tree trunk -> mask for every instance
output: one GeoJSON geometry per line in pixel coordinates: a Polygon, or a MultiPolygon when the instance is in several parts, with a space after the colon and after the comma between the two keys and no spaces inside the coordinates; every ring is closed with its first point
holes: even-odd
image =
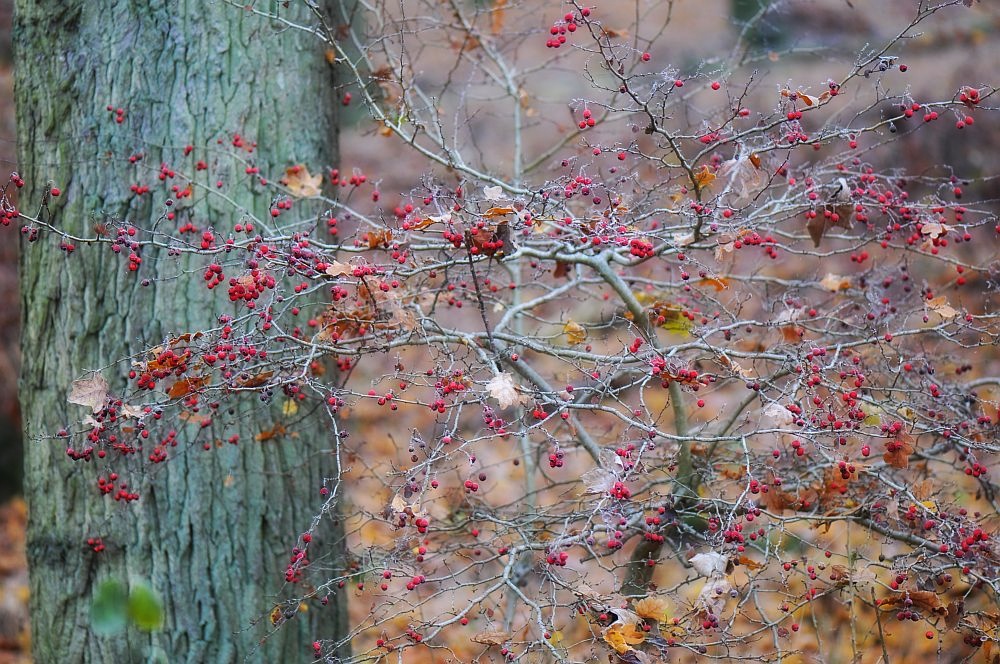
{"type": "MultiPolygon", "coordinates": [[[[331,597],[328,606],[311,605],[277,630],[268,618],[284,584],[283,572],[296,537],[318,510],[324,463],[317,450],[330,447],[326,428],[300,429],[299,437],[258,442],[253,437],[269,425],[258,418],[274,411],[240,407],[205,430],[188,423],[166,463],[151,466],[140,453],[131,461],[109,456],[87,463],[70,461],[66,446],[82,445],[84,408],[66,403],[70,383],[89,370],[102,370],[116,393],[123,394],[128,367],[114,363],[174,335],[217,325],[219,315],[235,311],[224,292],[205,289],[199,268],[206,260],[147,253],[137,273],[104,245],[81,244],[71,255],[60,249],[58,239],[43,233],[38,241],[22,246],[21,279],[23,318],[21,397],[26,436],[25,489],[30,511],[28,542],[34,658],[39,662],[165,662],[310,661],[312,640],[346,635],[346,596],[331,597]],[[95,587],[106,579],[149,582],[165,599],[165,627],[149,634],[131,627],[116,636],[98,636],[91,627],[90,609],[95,587]],[[117,471],[142,497],[128,506],[98,492],[96,477],[117,471]],[[87,544],[88,537],[102,537],[107,549],[96,554],[87,544]],[[69,442],[54,435],[64,426],[72,433],[69,442]],[[240,444],[217,446],[236,433],[240,444]]],[[[24,184],[19,207],[33,215],[50,179],[63,193],[50,201],[53,225],[77,236],[94,237],[96,225],[123,219],[148,230],[162,213],[174,181],[158,182],[159,165],[165,161],[213,190],[223,180],[223,194],[192,207],[192,223],[228,236],[246,209],[263,218],[270,206],[266,190],[250,193],[249,177],[225,158],[235,132],[260,146],[241,155],[267,174],[280,174],[287,165],[303,163],[316,170],[333,164],[336,153],[334,79],[318,39],[220,1],[120,0],[17,0],[15,31],[18,157],[24,184]],[[132,183],[149,184],[152,193],[136,197],[132,183]],[[195,173],[194,160],[205,159],[209,169],[195,173]],[[124,110],[121,124],[107,106],[124,110]],[[142,152],[142,160],[131,165],[128,156],[142,152]]],[[[303,3],[267,3],[300,24],[311,22],[303,3]]],[[[336,522],[328,525],[331,538],[338,537],[336,522]]]]}

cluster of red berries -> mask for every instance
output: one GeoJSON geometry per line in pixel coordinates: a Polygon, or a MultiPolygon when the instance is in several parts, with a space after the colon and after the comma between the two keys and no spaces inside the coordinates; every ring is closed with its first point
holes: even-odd
{"type": "MultiPolygon", "coordinates": [[[[578,28],[577,19],[573,13],[566,13],[562,19],[554,22],[549,30],[550,37],[546,42],[546,48],[558,48],[567,41],[567,33],[574,33],[578,28]]],[[[591,12],[589,8],[582,8],[580,12],[582,18],[589,17],[591,12]]]]}

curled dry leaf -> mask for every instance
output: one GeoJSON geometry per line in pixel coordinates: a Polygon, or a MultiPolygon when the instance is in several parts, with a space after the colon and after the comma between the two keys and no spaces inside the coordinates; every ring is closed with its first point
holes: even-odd
{"type": "Polygon", "coordinates": [[[794,424],[795,418],[791,412],[785,407],[776,402],[772,402],[765,407],[761,413],[762,419],[766,419],[772,427],[782,428],[794,424]]]}
{"type": "Polygon", "coordinates": [[[595,468],[582,474],[580,480],[586,488],[587,493],[601,494],[609,491],[617,480],[616,475],[612,472],[603,468],[595,468]]]}
{"type": "Polygon", "coordinates": [[[932,311],[943,318],[949,319],[956,317],[960,312],[949,305],[946,296],[938,296],[926,302],[926,306],[932,311]]]}
{"type": "Polygon", "coordinates": [[[337,261],[335,261],[328,265],[325,271],[326,275],[334,276],[353,275],[354,268],[351,265],[337,261]]]}
{"type": "Polygon", "coordinates": [[[946,234],[954,228],[944,223],[932,222],[927,222],[922,224],[921,229],[921,233],[928,236],[932,239],[935,239],[946,234]]]}
{"type": "Polygon", "coordinates": [[[398,526],[401,517],[404,519],[415,518],[413,519],[427,517],[427,512],[421,509],[419,503],[408,504],[401,494],[397,494],[393,498],[388,506],[383,510],[382,514],[385,519],[395,527],[398,526]]]}
{"type": "Polygon", "coordinates": [[[830,273],[829,273],[818,283],[822,288],[830,292],[837,292],[841,290],[848,290],[851,286],[850,278],[830,273]]]}
{"type": "Polygon", "coordinates": [[[910,590],[906,591],[902,591],[898,594],[884,599],[879,603],[879,608],[884,611],[891,610],[897,605],[903,605],[912,606],[917,609],[929,613],[936,613],[942,615],[947,614],[948,610],[946,606],[942,603],[940,596],[931,591],[915,590],[910,590]]]}
{"type": "Polygon", "coordinates": [[[97,413],[104,407],[109,391],[109,383],[98,373],[94,373],[90,377],[76,380],[72,384],[67,400],[70,403],[81,405],[91,408],[93,413],[97,413]]]}
{"type": "Polygon", "coordinates": [[[300,164],[287,168],[285,177],[282,181],[290,192],[295,196],[305,198],[317,196],[320,192],[323,179],[322,175],[312,176],[304,165],[300,164]]]}
{"type": "Polygon", "coordinates": [[[501,408],[505,408],[522,403],[522,396],[519,394],[518,389],[510,373],[506,372],[500,372],[486,384],[486,390],[489,395],[498,402],[501,408]]]}
{"type": "Polygon", "coordinates": [[[679,248],[693,244],[695,240],[693,233],[673,233],[672,239],[675,246],[679,248]]]}
{"type": "Polygon", "coordinates": [[[814,106],[819,103],[819,98],[811,96],[799,90],[796,94],[799,99],[803,101],[806,105],[810,107],[814,106]]]}
{"type": "Polygon", "coordinates": [[[711,286],[716,292],[720,292],[729,288],[730,279],[723,277],[713,277],[709,276],[702,279],[696,283],[700,286],[711,286]]]}
{"type": "Polygon", "coordinates": [[[729,592],[732,588],[728,580],[724,577],[715,577],[717,578],[707,580],[695,601],[695,606],[700,610],[713,615],[720,615],[725,606],[726,601],[729,592]]]}
{"type": "Polygon", "coordinates": [[[639,618],[637,614],[621,609],[614,609],[619,618],[602,632],[603,640],[620,654],[635,650],[632,646],[641,644],[645,639],[645,632],[637,628],[639,618]]]}
{"type": "Polygon", "coordinates": [[[512,634],[509,632],[497,630],[476,633],[470,639],[474,642],[490,646],[501,646],[511,638],[512,634]]]}
{"type": "Polygon", "coordinates": [[[588,334],[586,328],[571,319],[565,323],[563,330],[563,334],[566,335],[568,343],[572,345],[583,343],[586,339],[588,334]]]}
{"type": "Polygon", "coordinates": [[[481,214],[482,216],[488,219],[496,217],[510,215],[516,212],[515,208],[511,207],[492,207],[481,214]]]}
{"type": "Polygon", "coordinates": [[[728,559],[724,556],[716,552],[709,552],[695,555],[690,559],[690,563],[699,574],[707,578],[711,578],[725,575],[728,563],[728,559]]]}
{"type": "Polygon", "coordinates": [[[767,184],[766,174],[760,169],[761,159],[755,155],[742,156],[723,162],[719,169],[719,177],[728,181],[727,185],[733,197],[727,203],[734,206],[742,206],[753,200],[767,184]]]}
{"type": "Polygon", "coordinates": [[[737,362],[726,355],[722,353],[719,357],[720,364],[734,373],[732,374],[745,378],[753,377],[753,373],[743,367],[737,362]]]}
{"type": "Polygon", "coordinates": [[[172,385],[167,394],[172,399],[182,398],[197,391],[209,383],[209,376],[193,376],[179,379],[172,385]]]}
{"type": "Polygon", "coordinates": [[[270,371],[264,371],[258,374],[244,378],[238,378],[236,382],[239,387],[244,388],[252,388],[259,387],[267,383],[273,376],[275,372],[268,370],[270,371]]]}

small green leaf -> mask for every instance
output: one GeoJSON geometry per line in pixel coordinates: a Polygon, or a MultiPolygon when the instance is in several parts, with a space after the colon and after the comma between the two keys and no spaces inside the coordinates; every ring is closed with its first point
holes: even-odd
{"type": "Polygon", "coordinates": [[[161,599],[156,591],[144,583],[138,583],[133,586],[128,597],[128,616],[136,627],[143,631],[153,631],[162,628],[164,620],[164,611],[161,599]]]}
{"type": "Polygon", "coordinates": [[[107,636],[120,632],[125,628],[128,622],[128,613],[127,608],[128,598],[126,588],[121,582],[112,579],[105,581],[98,587],[93,600],[91,610],[91,625],[96,633],[107,636]]]}

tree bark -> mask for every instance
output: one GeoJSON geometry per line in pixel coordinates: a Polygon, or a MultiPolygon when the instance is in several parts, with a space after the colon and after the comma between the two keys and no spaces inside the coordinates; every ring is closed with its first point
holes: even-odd
{"type": "MultiPolygon", "coordinates": [[[[83,437],[55,438],[60,428],[78,431],[86,409],[66,403],[70,383],[89,370],[100,370],[121,395],[129,367],[114,363],[176,334],[217,325],[218,315],[235,311],[223,292],[205,290],[199,271],[205,260],[147,253],[137,274],[105,246],[83,245],[67,256],[56,237],[44,236],[22,246],[21,287],[23,327],[21,393],[26,445],[25,490],[30,512],[28,532],[33,650],[36,662],[165,662],[310,661],[312,640],[346,635],[346,595],[331,597],[329,606],[311,605],[277,630],[267,617],[282,590],[284,568],[296,537],[317,510],[325,462],[318,451],[331,445],[321,423],[293,438],[256,442],[254,436],[269,425],[259,417],[272,411],[240,407],[205,430],[178,428],[180,443],[160,465],[108,458],[87,463],[69,461],[65,449],[83,437]],[[131,627],[118,636],[98,637],[91,628],[90,607],[95,587],[106,579],[149,582],[164,598],[166,621],[162,630],[146,633],[131,627]],[[116,471],[142,494],[138,502],[126,506],[98,493],[96,476],[116,471]],[[103,537],[107,549],[97,554],[87,546],[87,537],[103,537]],[[201,446],[239,433],[239,445],[201,446]]],[[[245,209],[266,216],[270,195],[237,181],[250,179],[223,157],[237,132],[260,145],[248,158],[266,174],[279,174],[287,164],[305,163],[315,170],[334,163],[337,148],[334,76],[317,39],[224,3],[187,0],[17,0],[15,22],[18,158],[25,185],[20,192],[20,208],[32,215],[50,179],[63,193],[50,201],[53,223],[70,234],[93,237],[95,224],[124,219],[147,230],[162,213],[170,190],[155,178],[162,161],[194,175],[194,159],[205,159],[210,167],[196,176],[211,189],[221,179],[228,200],[212,197],[192,209],[194,225],[228,234],[245,209]],[[136,197],[129,187],[136,181],[150,185],[152,193],[136,197]],[[107,106],[125,110],[121,125],[107,106]],[[127,156],[141,152],[143,159],[133,166],[127,156]],[[197,149],[190,157],[182,153],[188,143],[197,149]]],[[[294,21],[309,24],[307,8],[274,4],[294,21]]],[[[334,521],[324,531],[332,541],[342,536],[334,521]]]]}

